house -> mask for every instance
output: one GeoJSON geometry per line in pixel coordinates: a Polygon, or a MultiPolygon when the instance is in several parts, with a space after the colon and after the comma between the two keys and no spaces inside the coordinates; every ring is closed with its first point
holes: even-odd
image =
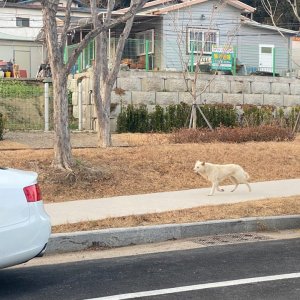
{"type": "MultiPolygon", "coordinates": [[[[21,72],[22,77],[35,78],[40,65],[46,59],[46,51],[42,41],[37,39],[43,26],[42,15],[42,10],[40,1],[29,0],[16,3],[12,3],[4,1],[0,3],[0,60],[6,69],[7,64],[14,64],[18,65],[21,72]]],[[[82,18],[90,16],[90,12],[88,8],[82,6],[81,2],[76,0],[77,1],[73,1],[72,12],[72,17],[77,18],[82,18]]],[[[58,11],[58,20],[64,16],[64,12],[63,9],[58,11]]],[[[66,0],[60,1],[62,6],[65,6],[66,0]]]]}
{"type": "MultiPolygon", "coordinates": [[[[255,72],[263,72],[269,74],[277,74],[284,75],[297,66],[292,63],[292,45],[291,40],[298,32],[280,28],[281,34],[275,26],[261,24],[252,20],[252,16],[256,9],[237,0],[216,1],[212,0],[179,0],[175,1],[165,0],[154,0],[146,4],[140,13],[136,16],[132,30],[123,54],[123,63],[132,69],[139,69],[177,71],[193,67],[197,64],[201,65],[202,70],[218,69],[218,65],[223,65],[224,61],[219,61],[213,66],[212,57],[224,57],[225,52],[230,59],[230,68],[241,74],[247,74],[255,72]]],[[[91,44],[84,52],[78,62],[79,71],[90,65],[94,55],[91,44]]],[[[109,36],[110,50],[109,57],[113,58],[122,25],[112,29],[109,36]]],[[[114,11],[115,17],[124,12],[129,8],[114,11]]],[[[77,46],[73,43],[72,47],[77,46]]]]}

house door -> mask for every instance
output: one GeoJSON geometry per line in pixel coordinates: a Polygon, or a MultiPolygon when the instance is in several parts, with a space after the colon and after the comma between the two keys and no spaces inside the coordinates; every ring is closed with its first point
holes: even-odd
{"type": "Polygon", "coordinates": [[[273,72],[273,67],[274,49],[274,45],[266,45],[263,44],[259,45],[259,70],[262,71],[269,72],[273,72]]]}
{"type": "Polygon", "coordinates": [[[30,51],[15,50],[14,53],[14,62],[19,65],[19,69],[22,70],[26,70],[26,73],[27,77],[31,77],[31,63],[30,56],[31,58],[30,51]]]}

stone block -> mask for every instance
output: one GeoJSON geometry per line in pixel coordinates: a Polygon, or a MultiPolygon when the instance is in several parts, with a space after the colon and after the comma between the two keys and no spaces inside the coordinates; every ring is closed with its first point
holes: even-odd
{"type": "Polygon", "coordinates": [[[72,92],[75,92],[77,88],[77,80],[75,79],[71,79],[68,81],[69,83],[68,89],[72,92]]]}
{"type": "Polygon", "coordinates": [[[300,95],[300,81],[299,79],[299,83],[291,83],[290,85],[290,89],[291,95],[300,95]]]}
{"type": "Polygon", "coordinates": [[[156,95],[156,104],[161,105],[166,105],[177,104],[179,103],[178,98],[179,100],[178,92],[157,92],[156,95]]]}
{"type": "Polygon", "coordinates": [[[201,103],[209,104],[222,103],[223,101],[223,95],[220,93],[203,93],[199,98],[201,103]]]}
{"type": "Polygon", "coordinates": [[[207,80],[197,80],[196,85],[196,92],[199,93],[204,93],[209,92],[210,87],[211,86],[209,85],[214,83],[207,80]]]}
{"type": "Polygon", "coordinates": [[[154,92],[144,92],[132,91],[132,99],[131,99],[132,104],[137,104],[154,105],[156,102],[156,93],[154,92]]]}
{"type": "Polygon", "coordinates": [[[169,78],[165,80],[165,91],[170,92],[187,92],[189,86],[190,88],[190,83],[188,80],[188,87],[184,79],[169,79],[169,78]]]}
{"type": "Polygon", "coordinates": [[[112,117],[111,119],[110,117],[110,129],[112,133],[115,133],[117,130],[117,119],[116,117],[112,117]]]}
{"type": "Polygon", "coordinates": [[[129,77],[123,78],[124,77],[116,79],[118,80],[116,84],[118,88],[121,88],[126,91],[140,91],[142,90],[141,83],[141,79],[137,77],[138,78],[133,78],[129,77]]]}
{"type": "Polygon", "coordinates": [[[126,91],[124,95],[118,95],[113,91],[111,95],[111,103],[118,103],[123,105],[127,105],[131,103],[131,93],[130,91],[126,91]]]}
{"type": "Polygon", "coordinates": [[[210,93],[230,93],[230,81],[224,80],[215,80],[211,82],[209,88],[210,93]]]}
{"type": "Polygon", "coordinates": [[[235,105],[239,105],[243,104],[244,98],[243,94],[223,94],[223,103],[225,103],[235,105]]]}
{"type": "Polygon", "coordinates": [[[152,92],[152,91],[156,92],[160,92],[164,91],[164,79],[160,78],[142,78],[141,81],[142,87],[142,91],[148,92],[152,92]]]}
{"type": "Polygon", "coordinates": [[[117,118],[118,114],[119,115],[121,111],[121,106],[120,104],[112,103],[111,106],[111,118],[117,118]]]}
{"type": "Polygon", "coordinates": [[[263,103],[264,105],[268,105],[283,106],[283,95],[266,94],[264,95],[263,96],[263,103]]]}
{"type": "Polygon", "coordinates": [[[249,82],[240,80],[241,81],[231,81],[231,87],[230,92],[231,94],[235,94],[250,93],[250,84],[249,82]]]}
{"type": "Polygon", "coordinates": [[[271,83],[269,82],[257,81],[253,81],[251,84],[251,90],[252,94],[270,94],[271,92],[271,83]]]}
{"type": "Polygon", "coordinates": [[[281,94],[289,95],[290,93],[290,87],[288,83],[282,83],[275,82],[271,83],[271,92],[272,94],[276,94],[283,95],[281,94]]]}
{"type": "Polygon", "coordinates": [[[263,105],[263,98],[264,98],[262,94],[244,94],[244,104],[250,104],[259,105],[263,105]]]}
{"type": "Polygon", "coordinates": [[[78,92],[76,91],[77,92],[73,92],[72,95],[72,104],[73,106],[77,106],[78,104],[78,92]]]}
{"type": "MultiPolygon", "coordinates": [[[[155,109],[156,105],[147,105],[148,114],[149,113],[151,113],[155,111],[155,109]]],[[[164,107],[162,105],[159,106],[164,107]]]]}
{"type": "Polygon", "coordinates": [[[79,112],[79,108],[77,104],[76,106],[73,106],[73,116],[74,118],[78,118],[79,114],[78,110],[79,112]]]}
{"type": "Polygon", "coordinates": [[[178,96],[179,103],[182,102],[189,104],[192,104],[193,102],[193,98],[191,94],[187,92],[180,92],[179,91],[178,96]]]}
{"type": "Polygon", "coordinates": [[[300,94],[299,96],[297,95],[284,95],[284,99],[283,104],[285,106],[295,106],[300,105],[300,94]]]}
{"type": "Polygon", "coordinates": [[[92,126],[91,121],[93,120],[94,110],[94,106],[92,105],[83,105],[82,109],[83,109],[82,127],[83,130],[89,130],[93,129],[90,127],[92,126]]]}

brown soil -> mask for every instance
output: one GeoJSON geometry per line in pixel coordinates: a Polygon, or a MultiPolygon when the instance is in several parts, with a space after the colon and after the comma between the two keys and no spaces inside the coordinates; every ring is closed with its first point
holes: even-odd
{"type": "MultiPolygon", "coordinates": [[[[0,149],[10,149],[10,142],[12,148],[24,148],[20,150],[0,150],[0,166],[4,166],[37,171],[39,175],[39,180],[43,193],[43,198],[46,203],[82,199],[88,199],[124,195],[137,194],[208,187],[210,184],[201,177],[195,175],[192,169],[196,160],[208,161],[215,163],[236,163],[242,165],[250,175],[252,182],[281,179],[300,178],[300,136],[294,142],[252,142],[241,144],[218,143],[198,144],[169,144],[167,135],[151,134],[126,134],[113,136],[114,143],[119,146],[105,149],[95,148],[76,148],[73,152],[77,162],[77,166],[73,173],[67,174],[54,171],[51,167],[51,161],[53,157],[53,149],[34,149],[34,138],[29,145],[11,139],[0,142],[0,149]],[[87,171],[87,167],[92,167],[93,172],[87,171]]],[[[194,210],[186,210],[179,214],[175,213],[157,215],[148,222],[149,215],[140,217],[130,217],[136,220],[129,226],[141,224],[154,224],[157,217],[161,223],[177,222],[182,218],[180,214],[186,215],[184,222],[212,219],[212,215],[222,218],[259,215],[286,214],[292,214],[299,213],[300,199],[296,197],[288,201],[270,202],[266,203],[262,201],[254,203],[256,208],[250,209],[251,202],[237,205],[239,212],[231,214],[232,210],[235,205],[218,208],[210,214],[211,206],[207,210],[193,209],[199,213],[194,219],[194,210]],[[215,212],[225,213],[220,216],[215,212]]],[[[112,223],[118,226],[124,226],[131,223],[128,218],[126,222],[120,218],[107,222],[104,227],[112,227],[112,223]]],[[[95,225],[95,228],[103,228],[104,225],[95,225]]],[[[87,229],[92,229],[91,225],[86,225],[87,229]]],[[[75,137],[81,139],[80,134],[75,137]]],[[[95,134],[91,138],[96,139],[95,134]]],[[[86,226],[80,225],[80,229],[86,226]]]]}

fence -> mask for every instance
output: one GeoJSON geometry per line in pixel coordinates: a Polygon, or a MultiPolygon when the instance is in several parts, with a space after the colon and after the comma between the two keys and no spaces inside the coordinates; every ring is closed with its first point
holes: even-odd
{"type": "MultiPolygon", "coordinates": [[[[4,79],[0,81],[0,111],[3,115],[4,121],[4,128],[7,130],[53,130],[53,99],[51,83],[45,84],[37,81],[23,80],[4,79]]],[[[69,106],[69,126],[72,131],[78,129],[78,119],[73,117],[72,95],[70,92],[68,96],[69,106]]]]}
{"type": "Polygon", "coordinates": [[[0,80],[0,111],[3,115],[5,124],[3,128],[11,130],[40,130],[44,129],[44,92],[43,85],[37,83],[13,80],[0,80]]]}

